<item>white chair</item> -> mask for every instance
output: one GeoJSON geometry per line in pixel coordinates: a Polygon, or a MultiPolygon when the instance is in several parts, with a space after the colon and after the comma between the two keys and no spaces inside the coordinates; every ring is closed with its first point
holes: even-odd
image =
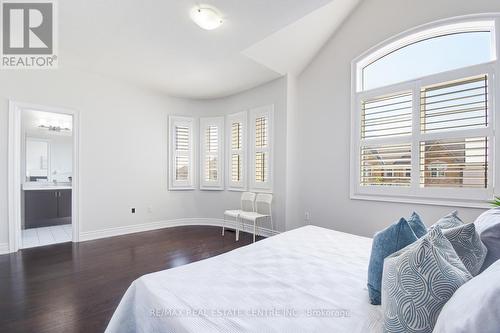
{"type": "Polygon", "coordinates": [[[239,231],[237,227],[239,220],[239,216],[243,213],[249,213],[255,211],[255,202],[256,194],[251,192],[243,192],[241,196],[241,209],[237,210],[226,210],[224,213],[224,220],[222,228],[222,236],[224,236],[225,227],[226,221],[226,216],[234,218],[236,222],[236,241],[240,240],[239,239],[239,231]]]}
{"type": "Polygon", "coordinates": [[[244,229],[244,220],[253,221],[254,226],[253,235],[253,242],[255,242],[256,236],[256,230],[257,222],[261,220],[268,220],[271,225],[271,229],[274,230],[273,222],[272,217],[272,208],[271,210],[273,196],[270,194],[261,193],[256,196],[255,204],[256,212],[244,212],[240,213],[239,218],[242,223],[242,229],[244,229]]]}

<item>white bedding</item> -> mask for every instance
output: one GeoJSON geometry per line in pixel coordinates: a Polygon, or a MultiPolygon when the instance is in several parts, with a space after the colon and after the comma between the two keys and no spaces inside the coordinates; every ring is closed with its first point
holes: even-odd
{"type": "Polygon", "coordinates": [[[312,226],[306,226],[261,241],[206,260],[143,276],[132,283],[122,299],[107,328],[107,333],[148,332],[305,332],[380,332],[382,317],[378,306],[369,305],[366,286],[367,270],[371,246],[371,239],[312,226]]]}

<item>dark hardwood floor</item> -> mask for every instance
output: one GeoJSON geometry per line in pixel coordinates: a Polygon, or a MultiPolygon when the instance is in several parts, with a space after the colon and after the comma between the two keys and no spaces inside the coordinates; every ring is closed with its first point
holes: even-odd
{"type": "Polygon", "coordinates": [[[251,234],[241,233],[240,241],[236,243],[234,232],[226,232],[225,236],[221,237],[221,228],[205,226],[186,226],[152,231],[74,244],[66,243],[22,250],[15,254],[0,255],[0,332],[66,332],[103,332],[124,293],[132,281],[145,274],[170,268],[217,255],[251,243],[252,239],[251,234]]]}

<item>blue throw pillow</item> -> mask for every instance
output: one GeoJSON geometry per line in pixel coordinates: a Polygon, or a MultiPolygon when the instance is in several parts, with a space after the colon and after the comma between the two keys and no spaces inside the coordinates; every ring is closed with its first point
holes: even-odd
{"type": "Polygon", "coordinates": [[[381,305],[381,288],[383,268],[384,259],[388,256],[414,242],[418,239],[414,232],[408,223],[403,217],[398,222],[375,234],[372,244],[372,250],[368,270],[368,288],[370,303],[376,305],[381,305]]]}
{"type": "Polygon", "coordinates": [[[419,215],[415,212],[413,212],[409,219],[407,221],[417,237],[420,238],[426,234],[427,233],[427,229],[425,225],[422,221],[419,215]]]}

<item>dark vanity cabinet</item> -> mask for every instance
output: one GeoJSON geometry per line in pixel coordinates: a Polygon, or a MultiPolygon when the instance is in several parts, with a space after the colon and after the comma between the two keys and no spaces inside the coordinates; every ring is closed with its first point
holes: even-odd
{"type": "Polygon", "coordinates": [[[25,199],[25,229],[49,226],[54,225],[71,224],[71,206],[72,200],[71,189],[64,189],[62,190],[32,190],[24,191],[25,199]]]}

